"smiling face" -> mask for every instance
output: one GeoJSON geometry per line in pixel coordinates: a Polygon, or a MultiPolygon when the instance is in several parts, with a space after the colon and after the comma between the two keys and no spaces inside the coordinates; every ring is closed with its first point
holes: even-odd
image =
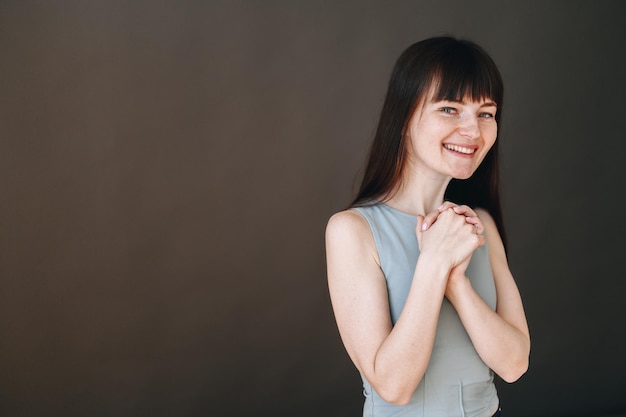
{"type": "Polygon", "coordinates": [[[417,173],[433,178],[446,178],[467,179],[473,174],[495,142],[497,134],[497,123],[495,117],[498,105],[488,99],[474,101],[468,98],[458,101],[436,100],[431,93],[430,97],[417,107],[407,126],[405,134],[407,135],[408,172],[417,173]]]}

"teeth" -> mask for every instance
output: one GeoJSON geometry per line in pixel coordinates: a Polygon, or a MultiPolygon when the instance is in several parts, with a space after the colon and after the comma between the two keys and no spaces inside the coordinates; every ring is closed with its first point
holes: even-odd
{"type": "Polygon", "coordinates": [[[450,144],[444,144],[444,148],[451,150],[461,153],[466,154],[473,154],[475,151],[475,149],[467,148],[456,145],[450,144]]]}

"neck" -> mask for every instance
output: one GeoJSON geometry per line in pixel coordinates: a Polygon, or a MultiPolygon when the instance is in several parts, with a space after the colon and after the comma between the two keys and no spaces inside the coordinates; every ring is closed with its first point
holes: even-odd
{"type": "Polygon", "coordinates": [[[416,173],[406,176],[395,194],[385,203],[404,212],[415,216],[420,215],[424,215],[435,210],[443,203],[445,191],[451,179],[451,178],[438,175],[432,176],[416,173]]]}

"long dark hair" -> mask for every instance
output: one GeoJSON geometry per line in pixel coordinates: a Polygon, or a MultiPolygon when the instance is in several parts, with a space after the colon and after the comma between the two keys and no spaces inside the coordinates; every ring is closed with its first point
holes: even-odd
{"type": "MultiPolygon", "coordinates": [[[[409,46],[400,56],[394,66],[374,139],[370,148],[367,164],[358,193],[350,207],[367,205],[379,199],[388,200],[398,190],[407,161],[407,146],[404,131],[417,106],[434,87],[434,100],[461,100],[467,98],[477,101],[485,99],[493,100],[497,105],[496,122],[500,125],[503,107],[503,84],[501,75],[495,63],[482,47],[468,40],[461,40],[446,36],[426,39],[409,46]]],[[[502,216],[499,191],[498,144],[497,140],[471,178],[463,180],[451,179],[445,193],[445,200],[487,210],[493,218],[506,248],[506,238],[502,216]]]]}

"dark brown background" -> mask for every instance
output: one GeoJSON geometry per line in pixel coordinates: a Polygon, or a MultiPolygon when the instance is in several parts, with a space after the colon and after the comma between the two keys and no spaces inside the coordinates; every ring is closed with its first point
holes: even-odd
{"type": "Polygon", "coordinates": [[[525,301],[533,342],[530,371],[516,384],[499,386],[507,417],[590,416],[626,413],[625,377],[624,190],[626,1],[487,2],[347,1],[0,1],[0,7],[0,415],[5,416],[358,416],[361,408],[360,379],[340,344],[329,303],[325,278],[323,236],[326,219],[350,200],[373,131],[393,61],[407,45],[425,37],[447,33],[479,41],[492,54],[505,76],[507,100],[500,137],[503,147],[504,205],[510,240],[510,262],[525,301]]]}

